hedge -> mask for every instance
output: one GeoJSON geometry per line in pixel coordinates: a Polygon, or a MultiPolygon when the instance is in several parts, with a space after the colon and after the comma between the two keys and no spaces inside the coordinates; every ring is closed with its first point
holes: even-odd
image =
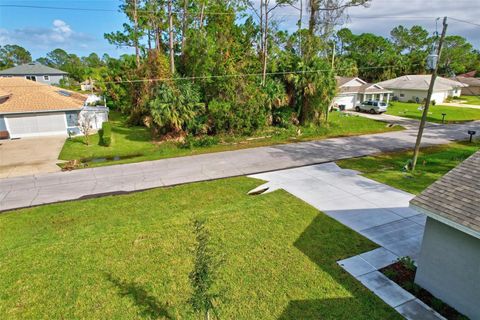
{"type": "Polygon", "coordinates": [[[108,147],[111,143],[111,130],[112,130],[110,122],[103,122],[102,125],[102,129],[99,130],[99,138],[100,136],[99,143],[100,145],[108,147]]]}

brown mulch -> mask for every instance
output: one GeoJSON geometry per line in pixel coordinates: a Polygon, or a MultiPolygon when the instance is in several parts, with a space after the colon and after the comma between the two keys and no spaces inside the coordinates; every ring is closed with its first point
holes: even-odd
{"type": "Polygon", "coordinates": [[[455,309],[451,307],[442,301],[436,298],[428,291],[415,284],[414,282],[416,271],[415,267],[414,269],[409,268],[403,263],[400,261],[379,270],[390,279],[412,294],[427,305],[449,320],[468,320],[469,318],[460,313],[455,309]]]}

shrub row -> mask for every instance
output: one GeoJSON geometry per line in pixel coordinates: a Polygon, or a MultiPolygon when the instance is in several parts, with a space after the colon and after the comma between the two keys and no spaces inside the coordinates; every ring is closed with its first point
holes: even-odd
{"type": "Polygon", "coordinates": [[[110,146],[111,142],[111,133],[112,129],[111,124],[110,122],[103,122],[102,127],[103,128],[99,130],[99,144],[106,147],[110,146]]]}

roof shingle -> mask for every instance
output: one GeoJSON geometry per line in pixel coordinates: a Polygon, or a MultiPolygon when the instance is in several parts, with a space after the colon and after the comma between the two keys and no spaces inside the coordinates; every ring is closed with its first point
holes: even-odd
{"type": "Polygon", "coordinates": [[[20,65],[0,71],[0,75],[67,75],[68,73],[61,70],[49,67],[36,62],[29,63],[20,65]]]}
{"type": "Polygon", "coordinates": [[[2,96],[2,92],[6,93],[0,101],[0,114],[15,113],[21,113],[43,111],[76,110],[80,110],[83,106],[87,96],[82,94],[29,80],[22,78],[13,77],[9,78],[0,78],[0,97],[2,96]]]}
{"type": "Polygon", "coordinates": [[[414,207],[418,208],[434,219],[454,222],[451,225],[480,239],[480,150],[443,177],[434,183],[415,198],[411,200],[410,204],[414,207]]]}

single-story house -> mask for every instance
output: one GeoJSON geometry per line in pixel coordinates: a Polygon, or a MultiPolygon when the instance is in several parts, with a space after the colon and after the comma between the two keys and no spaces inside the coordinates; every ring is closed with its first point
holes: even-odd
{"type": "Polygon", "coordinates": [[[415,281],[419,285],[462,313],[474,320],[480,320],[480,157],[480,150],[432,185],[410,202],[410,206],[418,211],[425,213],[427,217],[420,256],[417,262],[418,266],[415,281]]]}
{"type": "MultiPolygon", "coordinates": [[[[431,75],[407,75],[378,83],[380,86],[393,91],[393,96],[395,100],[406,102],[414,102],[421,103],[426,99],[431,79],[431,75]]],[[[434,87],[432,98],[437,104],[443,103],[449,96],[454,97],[458,97],[462,94],[462,89],[469,86],[460,82],[441,77],[437,77],[434,87]]]]}
{"type": "Polygon", "coordinates": [[[80,125],[85,119],[89,119],[90,127],[94,130],[100,129],[103,122],[108,121],[108,109],[102,99],[96,98],[56,87],[20,78],[14,77],[10,78],[0,78],[0,132],[2,137],[18,138],[35,136],[81,134],[80,125]]]}
{"type": "Polygon", "coordinates": [[[452,79],[460,82],[466,85],[468,85],[468,87],[462,90],[462,94],[468,96],[475,96],[480,95],[480,78],[468,77],[459,76],[452,78],[452,79]]]}
{"type": "Polygon", "coordinates": [[[388,103],[392,95],[392,91],[384,89],[382,86],[375,84],[368,83],[357,77],[336,77],[337,87],[337,94],[332,103],[337,106],[344,105],[346,109],[354,109],[359,104],[365,101],[373,100],[384,101],[388,103]]]}
{"type": "Polygon", "coordinates": [[[54,85],[60,83],[60,80],[65,78],[68,74],[67,72],[46,66],[41,64],[37,62],[33,62],[29,63],[20,65],[0,71],[0,77],[21,77],[30,80],[54,85]]]}

